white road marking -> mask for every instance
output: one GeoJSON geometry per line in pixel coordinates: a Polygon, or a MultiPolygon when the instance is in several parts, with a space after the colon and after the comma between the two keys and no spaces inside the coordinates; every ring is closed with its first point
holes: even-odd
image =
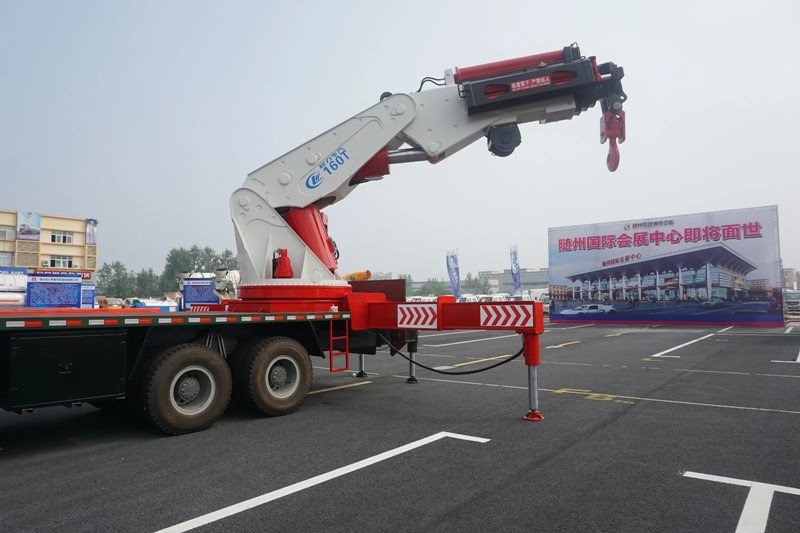
{"type": "Polygon", "coordinates": [[[697,479],[747,487],[750,489],[736,529],[736,533],[753,533],[765,531],[774,492],[780,492],[792,495],[800,496],[800,489],[745,480],[686,471],[683,476],[697,479]]]}
{"type": "Polygon", "coordinates": [[[791,326],[787,328],[784,332],[786,334],[790,333],[794,328],[795,327],[791,326]]]}
{"type": "Polygon", "coordinates": [[[553,330],[568,330],[580,328],[589,327],[596,325],[597,324],[585,324],[583,325],[573,326],[561,328],[556,328],[553,330]]]}
{"type": "Polygon", "coordinates": [[[454,366],[442,365],[441,366],[431,367],[435,370],[448,370],[456,368],[454,366]]]}
{"type": "Polygon", "coordinates": [[[770,362],[777,363],[800,363],[800,352],[798,352],[798,354],[797,358],[793,361],[773,360],[770,362]]]}
{"type": "Polygon", "coordinates": [[[730,330],[735,326],[729,326],[727,327],[722,329],[717,332],[720,333],[730,330]]]}
{"type": "Polygon", "coordinates": [[[675,351],[684,347],[700,341],[708,338],[713,336],[714,334],[712,333],[691,341],[685,343],[674,347],[669,349],[650,356],[648,357],[665,357],[680,358],[680,356],[665,356],[665,354],[675,351]]]}
{"type": "Polygon", "coordinates": [[[518,337],[518,334],[513,334],[511,335],[505,335],[479,339],[440,344],[426,344],[422,346],[427,347],[442,347],[472,343],[479,342],[490,341],[498,339],[514,337],[518,337]]]}
{"type": "Polygon", "coordinates": [[[564,343],[557,345],[546,346],[545,349],[555,349],[580,343],[582,341],[573,341],[565,343],[564,343]]]}
{"type": "Polygon", "coordinates": [[[308,392],[308,395],[323,393],[336,390],[348,388],[356,387],[372,383],[371,381],[362,381],[360,382],[354,383],[337,386],[321,389],[313,390],[308,392]]]}
{"type": "Polygon", "coordinates": [[[443,336],[449,335],[464,334],[483,330],[458,330],[460,331],[455,331],[439,333],[431,334],[420,334],[418,338],[425,338],[443,336]]]}
{"type": "Polygon", "coordinates": [[[369,466],[445,438],[451,438],[473,442],[482,443],[490,442],[489,439],[447,432],[441,432],[340,468],[239,503],[215,511],[161,530],[156,533],[174,533],[188,531],[217,521],[303,490],[369,466]]]}

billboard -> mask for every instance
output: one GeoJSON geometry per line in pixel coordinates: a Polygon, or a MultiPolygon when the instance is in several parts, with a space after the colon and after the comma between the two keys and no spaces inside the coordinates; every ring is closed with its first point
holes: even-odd
{"type": "Polygon", "coordinates": [[[181,283],[182,301],[182,310],[191,310],[192,304],[218,304],[220,300],[215,291],[214,277],[206,277],[204,278],[184,278],[181,283]]]}
{"type": "Polygon", "coordinates": [[[39,213],[18,211],[17,216],[17,240],[26,240],[39,241],[40,239],[41,225],[41,216],[39,213]]]}
{"type": "Polygon", "coordinates": [[[783,326],[780,259],[777,205],[752,208],[554,228],[549,228],[549,281],[551,297],[556,298],[556,308],[551,314],[551,322],[582,322],[783,326]]]}
{"type": "Polygon", "coordinates": [[[85,241],[87,245],[97,245],[97,227],[98,221],[95,219],[86,219],[86,228],[85,241]]]}
{"type": "Polygon", "coordinates": [[[47,275],[28,275],[26,306],[30,307],[61,308],[81,308],[82,284],[80,275],[62,274],[49,274],[47,275]]]}

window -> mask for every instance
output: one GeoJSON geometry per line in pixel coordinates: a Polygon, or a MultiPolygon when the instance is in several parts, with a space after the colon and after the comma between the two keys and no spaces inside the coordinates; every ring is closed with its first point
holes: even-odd
{"type": "Polygon", "coordinates": [[[55,268],[73,268],[73,258],[69,256],[51,256],[50,261],[50,267],[55,268]]]}
{"type": "Polygon", "coordinates": [[[0,240],[15,240],[15,228],[11,226],[0,226],[0,240]]]}
{"type": "Polygon", "coordinates": [[[51,231],[51,243],[60,243],[69,244],[73,243],[73,232],[55,231],[51,231]]]}
{"type": "Polygon", "coordinates": [[[13,266],[13,254],[10,252],[0,252],[0,266],[13,266]]]}

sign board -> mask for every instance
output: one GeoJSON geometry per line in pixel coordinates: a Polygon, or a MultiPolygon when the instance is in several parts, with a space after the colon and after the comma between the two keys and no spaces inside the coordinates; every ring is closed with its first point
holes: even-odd
{"type": "Polygon", "coordinates": [[[27,287],[27,281],[28,269],[24,267],[20,267],[0,266],[0,291],[8,291],[25,292],[27,287]]]}
{"type": "Polygon", "coordinates": [[[219,299],[215,292],[214,278],[186,278],[182,280],[182,310],[191,310],[192,304],[214,304],[219,303],[219,299]]]}
{"type": "Polygon", "coordinates": [[[28,277],[26,303],[28,307],[51,308],[80,308],[82,287],[81,276],[77,274],[50,274],[46,275],[32,275],[28,277]]]}
{"type": "Polygon", "coordinates": [[[18,211],[17,216],[17,240],[26,240],[39,241],[40,239],[41,225],[41,214],[39,213],[18,211]]]}
{"type": "Polygon", "coordinates": [[[96,291],[96,287],[94,283],[90,283],[82,282],[81,287],[81,308],[94,308],[94,303],[96,291]]]}
{"type": "Polygon", "coordinates": [[[777,206],[752,208],[555,228],[549,228],[549,291],[558,301],[550,319],[554,322],[586,322],[672,324],[749,325],[779,326],[783,324],[777,206]]]}

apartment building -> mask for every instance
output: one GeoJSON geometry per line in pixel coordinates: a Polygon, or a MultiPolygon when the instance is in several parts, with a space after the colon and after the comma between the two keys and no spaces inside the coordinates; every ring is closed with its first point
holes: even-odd
{"type": "Polygon", "coordinates": [[[61,272],[71,272],[80,273],[84,279],[91,279],[97,267],[97,220],[45,214],[32,212],[0,210],[0,266],[25,267],[32,273],[61,272]]]}

